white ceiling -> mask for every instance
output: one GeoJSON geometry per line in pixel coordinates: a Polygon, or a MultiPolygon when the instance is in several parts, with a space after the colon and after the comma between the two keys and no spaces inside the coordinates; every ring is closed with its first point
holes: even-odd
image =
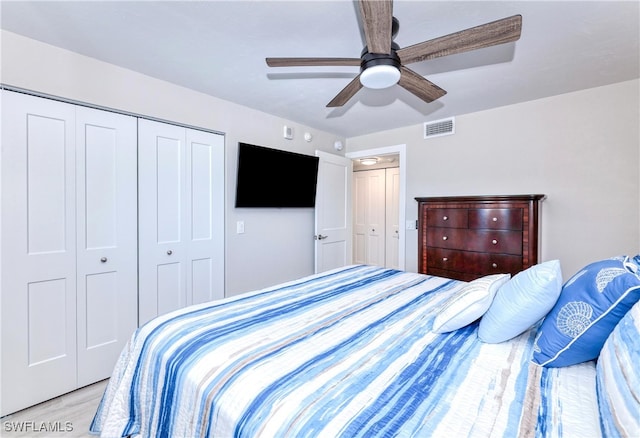
{"type": "Polygon", "coordinates": [[[264,57],[359,57],[364,43],[356,4],[350,0],[262,1],[2,1],[1,5],[1,27],[10,31],[322,130],[349,137],[400,127],[640,77],[640,2],[636,1],[535,1],[394,1],[394,15],[400,20],[400,31],[395,41],[402,47],[516,14],[523,16],[522,37],[517,42],[409,65],[414,70],[449,92],[444,97],[428,105],[398,86],[383,90],[362,89],[342,108],[329,109],[324,106],[358,73],[358,67],[268,68],[264,57]]]}

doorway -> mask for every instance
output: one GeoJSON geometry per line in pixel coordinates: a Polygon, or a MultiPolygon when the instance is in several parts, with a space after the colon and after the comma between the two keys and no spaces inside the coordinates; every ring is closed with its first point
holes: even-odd
{"type": "Polygon", "coordinates": [[[400,269],[405,269],[405,201],[406,185],[405,144],[347,153],[346,157],[352,159],[354,166],[353,172],[354,180],[354,197],[352,201],[354,222],[353,233],[354,262],[361,262],[357,259],[364,257],[368,263],[400,269]],[[357,179],[362,183],[361,189],[373,195],[374,200],[368,195],[370,202],[386,205],[381,211],[379,207],[371,206],[373,210],[378,212],[369,215],[369,219],[363,223],[357,217],[363,213],[355,210],[363,208],[355,198],[357,179]],[[375,171],[364,170],[361,159],[372,157],[378,158],[378,163],[369,166],[375,171]],[[384,167],[397,169],[389,172],[384,167]],[[395,192],[395,199],[388,198],[395,192]],[[362,172],[368,172],[366,179],[362,172]],[[360,172],[361,177],[357,177],[356,172],[360,172]],[[387,205],[394,205],[390,208],[386,208],[387,205]]]}

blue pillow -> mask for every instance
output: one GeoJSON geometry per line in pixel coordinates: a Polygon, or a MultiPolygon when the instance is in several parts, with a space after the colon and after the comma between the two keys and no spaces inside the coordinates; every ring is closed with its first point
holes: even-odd
{"type": "Polygon", "coordinates": [[[593,262],[574,275],[563,287],[559,300],[540,326],[534,347],[533,363],[549,367],[563,367],[595,359],[599,354],[605,341],[619,321],[640,298],[640,256],[634,259],[624,256],[593,262]]]}
{"type": "Polygon", "coordinates": [[[638,434],[640,430],[640,400],[636,394],[640,386],[640,323],[640,301],[627,313],[617,325],[605,343],[598,358],[596,370],[598,401],[600,412],[600,419],[604,436],[626,436],[630,437],[638,434]]]}
{"type": "Polygon", "coordinates": [[[478,333],[480,340],[487,343],[499,343],[517,336],[531,327],[540,320],[552,309],[558,298],[562,287],[562,276],[559,260],[554,260],[538,264],[518,273],[510,280],[499,288],[491,305],[480,321],[478,333]]]}

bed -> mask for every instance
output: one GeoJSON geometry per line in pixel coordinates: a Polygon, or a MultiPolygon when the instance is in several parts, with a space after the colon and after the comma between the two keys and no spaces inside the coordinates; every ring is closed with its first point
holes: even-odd
{"type": "MultiPolygon", "coordinates": [[[[635,396],[620,392],[605,407],[611,420],[602,420],[596,362],[592,360],[565,367],[543,367],[530,360],[537,346],[539,323],[506,342],[486,343],[477,338],[481,320],[441,334],[434,331],[434,320],[469,283],[439,277],[363,265],[352,265],[234,297],[186,308],[154,319],[136,331],[118,361],[91,426],[91,432],[102,436],[183,437],[444,437],[537,436],[590,437],[603,436],[603,430],[616,430],[618,400],[628,403],[635,396]]],[[[607,380],[620,387],[614,348],[606,374],[607,380]]],[[[640,326],[640,309],[628,325],[631,331],[640,326]]],[[[630,392],[637,391],[637,380],[632,380],[630,392]]],[[[625,407],[628,417],[636,407],[625,407]]],[[[628,422],[624,427],[635,427],[638,423],[628,422]]]]}

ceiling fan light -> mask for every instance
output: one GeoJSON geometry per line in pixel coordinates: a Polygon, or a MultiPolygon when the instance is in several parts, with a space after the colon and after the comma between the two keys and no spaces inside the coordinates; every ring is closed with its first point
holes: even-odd
{"type": "Polygon", "coordinates": [[[397,84],[400,78],[400,72],[398,68],[390,65],[376,65],[365,69],[360,76],[360,82],[365,88],[380,89],[387,88],[397,84]]]}

